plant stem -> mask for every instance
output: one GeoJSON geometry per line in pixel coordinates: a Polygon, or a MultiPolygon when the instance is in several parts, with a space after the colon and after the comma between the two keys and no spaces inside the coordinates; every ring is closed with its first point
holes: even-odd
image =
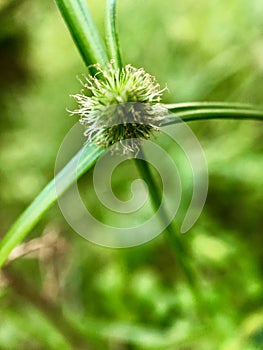
{"type": "Polygon", "coordinates": [[[192,293],[193,293],[197,315],[200,321],[207,325],[207,315],[207,305],[203,295],[201,287],[198,280],[197,272],[194,267],[190,259],[190,254],[186,247],[180,239],[176,234],[176,229],[173,222],[169,220],[165,210],[161,205],[160,207],[162,196],[158,184],[156,184],[155,180],[152,174],[148,163],[143,155],[142,150],[141,152],[140,159],[135,159],[136,165],[140,174],[144,180],[148,185],[150,196],[152,200],[153,207],[160,212],[160,218],[164,224],[167,224],[166,228],[163,233],[173,253],[174,258],[178,263],[189,287],[192,293]]]}
{"type": "Polygon", "coordinates": [[[148,185],[149,191],[153,206],[155,210],[159,210],[160,214],[160,218],[165,225],[167,225],[164,233],[167,239],[177,261],[178,261],[181,268],[186,278],[188,283],[194,291],[198,291],[196,276],[190,262],[188,261],[189,257],[188,253],[180,238],[176,235],[176,231],[173,226],[173,222],[169,220],[164,207],[160,205],[162,201],[162,195],[160,192],[159,186],[156,183],[151,171],[149,165],[144,156],[141,149],[140,159],[135,159],[136,166],[139,172],[148,185]]]}

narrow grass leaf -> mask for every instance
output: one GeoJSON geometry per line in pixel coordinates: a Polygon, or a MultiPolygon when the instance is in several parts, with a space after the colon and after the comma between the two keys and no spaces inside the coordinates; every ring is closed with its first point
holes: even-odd
{"type": "Polygon", "coordinates": [[[263,121],[263,109],[259,106],[237,104],[217,103],[204,103],[186,103],[182,104],[164,105],[172,113],[162,122],[162,126],[177,123],[182,121],[186,122],[202,120],[213,119],[219,119],[254,120],[263,121]]]}
{"type": "Polygon", "coordinates": [[[178,111],[180,110],[201,109],[222,108],[227,109],[225,108],[234,109],[253,109],[262,110],[263,108],[262,106],[256,106],[252,104],[239,103],[227,102],[208,102],[204,101],[206,102],[186,102],[171,104],[165,104],[166,108],[172,111],[174,110],[178,111]]]}
{"type": "Polygon", "coordinates": [[[115,68],[122,68],[122,61],[120,49],[119,39],[116,22],[116,0],[107,0],[106,13],[105,21],[107,46],[109,57],[114,60],[115,68]]]}
{"type": "Polygon", "coordinates": [[[80,159],[77,167],[77,171],[75,179],[77,179],[93,166],[96,161],[105,151],[103,148],[93,145],[88,145],[79,151],[71,160],[43,190],[22,214],[13,225],[0,243],[0,267],[5,263],[10,253],[27,235],[30,231],[37,223],[48,209],[54,204],[58,196],[62,195],[74,180],[74,177],[69,176],[76,168],[76,160],[80,159]],[[56,190],[56,184],[57,180],[60,184],[58,194],[56,190]],[[65,177],[67,179],[73,179],[73,181],[64,181],[65,177]]]}
{"type": "Polygon", "coordinates": [[[86,65],[89,66],[93,64],[98,63],[102,66],[106,66],[108,59],[104,45],[99,35],[96,27],[94,23],[89,9],[86,0],[54,0],[63,18],[80,53],[86,65]]]}

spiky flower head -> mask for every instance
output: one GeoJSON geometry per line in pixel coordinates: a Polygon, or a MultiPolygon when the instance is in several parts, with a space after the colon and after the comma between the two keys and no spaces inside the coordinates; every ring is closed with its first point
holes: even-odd
{"type": "Polygon", "coordinates": [[[114,61],[108,64],[107,69],[103,69],[99,64],[95,65],[97,73],[93,76],[89,75],[84,77],[84,81],[81,81],[84,87],[80,94],[73,95],[78,104],[79,108],[71,112],[80,116],[80,121],[85,127],[85,135],[88,141],[104,147],[108,147],[113,146],[113,150],[123,153],[133,152],[138,153],[142,139],[149,139],[153,132],[159,130],[160,123],[168,111],[160,104],[161,98],[163,92],[153,76],[145,72],[143,68],[137,69],[130,65],[120,68],[114,68],[114,61]]]}

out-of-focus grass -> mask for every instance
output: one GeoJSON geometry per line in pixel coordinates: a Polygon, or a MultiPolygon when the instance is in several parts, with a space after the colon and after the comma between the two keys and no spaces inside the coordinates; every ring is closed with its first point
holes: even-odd
{"type": "MultiPolygon", "coordinates": [[[[191,125],[206,152],[210,176],[210,187],[207,203],[201,217],[195,226],[183,239],[191,249],[192,258],[198,269],[207,309],[206,321],[200,319],[192,294],[181,277],[169,249],[161,237],[141,247],[123,250],[111,250],[90,244],[71,231],[57,208],[53,208],[37,227],[29,238],[37,237],[51,228],[57,232],[69,243],[59,252],[55,252],[51,265],[41,258],[21,259],[12,266],[40,292],[47,293],[50,269],[56,269],[54,282],[59,292],[53,303],[61,304],[66,315],[87,330],[97,349],[223,349],[258,349],[263,346],[262,275],[262,208],[263,202],[262,183],[263,155],[262,126],[255,122],[208,121],[191,125]]],[[[0,194],[1,198],[0,231],[1,236],[17,216],[52,177],[55,157],[63,137],[76,120],[64,110],[75,104],[68,96],[81,88],[76,76],[85,72],[85,68],[52,1],[12,1],[11,7],[0,6],[0,48],[1,102],[0,135],[0,194]]],[[[263,9],[261,0],[182,1],[124,0],[119,3],[120,38],[125,62],[144,68],[157,77],[163,86],[167,85],[169,90],[165,96],[166,102],[194,100],[217,100],[247,102],[262,104],[263,82],[263,9]]],[[[0,318],[0,349],[46,349],[67,348],[67,343],[28,301],[22,300],[2,278],[0,293],[1,313],[0,318]]],[[[113,183],[122,196],[129,195],[129,183],[124,181],[126,171],[124,167],[116,173],[113,183]]],[[[89,198],[85,198],[97,216],[107,221],[110,215],[98,207],[95,196],[89,193],[89,198]]],[[[104,1],[91,1],[91,6],[96,20],[102,25],[104,1]]],[[[92,178],[89,174],[80,181],[84,196],[92,178]]],[[[171,146],[169,150],[183,167],[184,162],[171,146]]],[[[131,178],[137,174],[130,169],[131,178]]]]}

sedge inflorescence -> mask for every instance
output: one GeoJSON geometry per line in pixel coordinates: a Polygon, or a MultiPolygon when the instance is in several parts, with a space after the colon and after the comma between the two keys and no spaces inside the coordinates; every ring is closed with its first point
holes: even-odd
{"type": "Polygon", "coordinates": [[[138,153],[143,139],[149,139],[153,132],[159,130],[160,124],[168,112],[160,103],[163,91],[160,87],[155,78],[146,72],[143,68],[137,69],[130,65],[120,68],[115,68],[113,62],[110,62],[105,70],[98,64],[94,66],[97,72],[94,76],[90,75],[84,75],[84,81],[81,81],[84,88],[80,94],[72,95],[78,104],[78,108],[71,113],[76,114],[80,116],[80,123],[84,125],[85,129],[84,133],[88,141],[104,147],[108,147],[112,146],[112,150],[120,152],[125,154],[131,152],[138,153]]]}

